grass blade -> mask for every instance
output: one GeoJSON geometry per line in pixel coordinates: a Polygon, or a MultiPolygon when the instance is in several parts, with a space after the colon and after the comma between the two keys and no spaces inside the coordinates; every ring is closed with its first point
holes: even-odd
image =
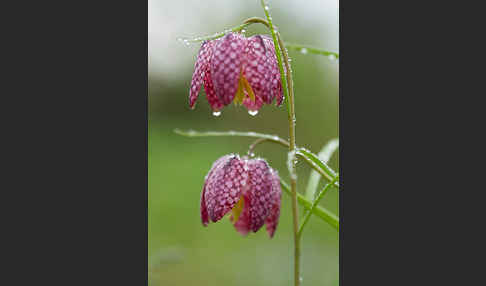
{"type": "Polygon", "coordinates": [[[334,52],[327,51],[309,46],[305,45],[288,43],[285,43],[285,46],[289,49],[295,50],[301,52],[302,54],[306,54],[309,53],[314,54],[321,55],[334,58],[335,59],[339,59],[339,54],[334,52]]]}
{"type": "MultiPolygon", "coordinates": [[[[320,206],[316,206],[312,211],[312,213],[326,222],[339,232],[339,218],[334,214],[328,210],[320,206]]],[[[311,210],[312,208],[312,202],[308,200],[302,195],[299,193],[297,193],[297,200],[299,204],[303,206],[306,210],[311,210]]],[[[291,196],[291,191],[289,185],[282,180],[280,182],[283,190],[290,196],[291,196]]]]}
{"type": "MultiPolygon", "coordinates": [[[[321,176],[317,171],[311,169],[311,173],[308,182],[305,194],[306,199],[313,201],[321,176]]],[[[321,150],[318,154],[318,156],[325,164],[329,161],[333,153],[338,149],[339,145],[339,140],[336,138],[330,140],[321,150]]]]}

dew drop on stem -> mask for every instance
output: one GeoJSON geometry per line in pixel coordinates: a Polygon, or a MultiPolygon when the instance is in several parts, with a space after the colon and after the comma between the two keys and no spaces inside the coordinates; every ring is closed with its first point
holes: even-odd
{"type": "Polygon", "coordinates": [[[303,54],[307,54],[308,52],[307,48],[302,48],[300,52],[303,54]]]}
{"type": "Polygon", "coordinates": [[[221,115],[221,111],[215,111],[211,114],[213,114],[213,116],[217,117],[221,115]]]}
{"type": "Polygon", "coordinates": [[[248,113],[249,115],[254,116],[258,114],[258,110],[253,110],[255,111],[249,110],[248,113]]]}

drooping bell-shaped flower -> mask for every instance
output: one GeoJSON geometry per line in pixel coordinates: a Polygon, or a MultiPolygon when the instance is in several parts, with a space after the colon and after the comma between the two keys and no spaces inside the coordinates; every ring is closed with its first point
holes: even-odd
{"type": "Polygon", "coordinates": [[[269,104],[277,97],[276,105],[281,105],[283,98],[283,92],[278,64],[272,39],[264,35],[256,35],[249,38],[237,33],[230,33],[219,39],[206,41],[202,44],[196,61],[190,89],[189,102],[190,107],[194,108],[201,87],[203,84],[207,99],[214,112],[218,112],[225,106],[233,102],[245,105],[249,111],[257,111],[264,103],[269,104]]]}
{"type": "Polygon", "coordinates": [[[217,222],[227,214],[231,212],[230,220],[232,221],[237,231],[244,235],[251,231],[256,232],[265,224],[270,237],[274,237],[273,236],[278,223],[280,212],[281,190],[279,177],[276,171],[271,168],[264,159],[255,159],[241,158],[237,155],[225,155],[217,160],[214,164],[206,177],[200,200],[201,219],[204,226],[208,226],[209,220],[217,222]]]}

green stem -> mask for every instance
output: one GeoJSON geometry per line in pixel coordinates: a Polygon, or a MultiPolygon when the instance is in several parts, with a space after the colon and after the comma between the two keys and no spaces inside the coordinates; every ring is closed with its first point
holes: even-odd
{"type": "Polygon", "coordinates": [[[327,184],[319,194],[317,198],[314,201],[311,208],[304,218],[304,219],[301,225],[300,225],[298,233],[299,237],[301,237],[303,229],[309,220],[312,213],[320,201],[334,183],[335,182],[339,180],[339,175],[337,175],[331,182],[327,184]]]}
{"type": "Polygon", "coordinates": [[[201,132],[192,130],[184,131],[179,129],[175,129],[174,132],[177,134],[188,137],[211,137],[216,136],[214,137],[227,136],[248,137],[265,139],[268,141],[274,142],[287,147],[289,146],[289,143],[285,140],[275,135],[271,135],[253,132],[228,131],[221,132],[217,131],[213,131],[201,132]]]}
{"type": "Polygon", "coordinates": [[[222,32],[219,32],[212,35],[204,36],[199,37],[190,39],[191,38],[180,38],[178,39],[186,43],[193,43],[205,41],[212,40],[222,37],[228,33],[233,32],[238,32],[242,30],[248,26],[252,24],[250,23],[244,23],[240,25],[229,29],[222,32]]]}
{"type": "Polygon", "coordinates": [[[260,138],[256,140],[249,146],[248,155],[250,155],[251,156],[253,152],[255,147],[260,144],[266,141],[268,141],[268,139],[264,138],[260,138]]]}
{"type": "MultiPolygon", "coordinates": [[[[288,113],[289,131],[289,152],[295,152],[296,147],[295,128],[295,114],[294,99],[292,75],[289,61],[286,49],[281,36],[276,30],[273,25],[271,16],[270,16],[268,4],[266,5],[265,0],[261,0],[261,4],[264,9],[269,28],[271,32],[274,44],[281,77],[282,86],[288,88],[283,88],[286,100],[288,113]],[[286,68],[286,75],[284,72],[282,61],[282,54],[285,61],[284,61],[286,68]]],[[[291,174],[290,179],[292,198],[293,232],[294,230],[294,286],[300,286],[300,241],[298,233],[298,218],[297,195],[297,177],[291,174]]],[[[295,170],[295,166],[296,160],[292,160],[292,169],[295,170]]]]}

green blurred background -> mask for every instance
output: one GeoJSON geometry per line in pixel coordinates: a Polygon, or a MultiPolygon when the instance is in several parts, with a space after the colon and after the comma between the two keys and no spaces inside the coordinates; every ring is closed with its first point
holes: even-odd
{"type": "MultiPolygon", "coordinates": [[[[283,193],[280,222],[273,240],[269,238],[264,228],[245,237],[236,232],[227,217],[204,228],[200,222],[199,203],[204,178],[215,159],[230,152],[245,154],[252,139],[219,137],[195,138],[182,137],[173,133],[174,129],[254,131],[275,134],[287,139],[288,127],[285,107],[264,106],[256,116],[249,116],[245,107],[231,105],[223,109],[221,116],[213,117],[202,90],[195,110],[188,109],[188,92],[199,44],[185,45],[176,39],[180,37],[193,37],[210,34],[238,25],[246,18],[253,16],[265,17],[258,0],[246,1],[171,1],[149,0],[149,110],[148,181],[149,185],[148,220],[149,285],[290,285],[292,280],[293,250],[290,199],[283,193]]],[[[292,62],[296,98],[297,132],[297,144],[317,153],[328,140],[339,136],[338,63],[325,57],[289,51],[292,62]]],[[[338,1],[269,1],[274,22],[278,26],[285,41],[306,44],[338,52],[338,1]]],[[[339,240],[337,231],[318,218],[312,217],[303,234],[303,285],[338,285],[339,240]]],[[[283,146],[265,143],[256,148],[256,154],[267,159],[272,167],[280,171],[280,175],[288,182],[286,165],[287,151],[283,146]]],[[[298,162],[298,185],[300,193],[305,190],[311,169],[303,162],[298,162]]],[[[321,204],[338,214],[338,193],[332,189],[324,198],[321,204]]],[[[261,26],[253,25],[247,29],[247,36],[266,32],[261,26]]],[[[336,152],[329,163],[336,171],[339,167],[339,157],[336,152]]]]}

